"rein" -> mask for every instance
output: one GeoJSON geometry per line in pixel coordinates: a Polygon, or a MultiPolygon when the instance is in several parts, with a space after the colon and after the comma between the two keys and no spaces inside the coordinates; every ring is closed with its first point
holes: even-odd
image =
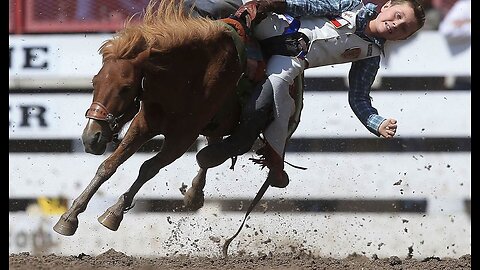
{"type": "Polygon", "coordinates": [[[239,234],[245,223],[248,216],[261,199],[270,185],[270,181],[268,180],[271,178],[267,178],[257,193],[255,197],[250,204],[245,214],[243,221],[240,226],[236,233],[231,237],[227,239],[223,246],[222,251],[225,258],[228,258],[228,247],[232,240],[239,234]]]}
{"type": "Polygon", "coordinates": [[[216,21],[216,22],[223,23],[234,42],[235,47],[236,47],[239,60],[243,67],[244,67],[247,58],[246,53],[246,45],[248,41],[248,37],[243,26],[239,21],[232,18],[224,18],[216,21]]]}

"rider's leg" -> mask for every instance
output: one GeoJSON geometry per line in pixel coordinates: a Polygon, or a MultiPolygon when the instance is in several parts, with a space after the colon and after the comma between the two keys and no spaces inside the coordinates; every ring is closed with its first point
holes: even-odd
{"type": "Polygon", "coordinates": [[[305,61],[294,57],[275,55],[269,61],[267,68],[267,73],[272,75],[268,76],[273,88],[273,97],[275,106],[273,108],[274,119],[264,131],[265,137],[266,139],[280,156],[283,156],[284,149],[288,134],[289,121],[291,116],[295,113],[295,104],[294,100],[290,95],[290,86],[294,84],[294,80],[302,73],[305,68],[305,61]]]}
{"type": "Polygon", "coordinates": [[[241,122],[232,135],[227,138],[218,144],[213,144],[206,147],[197,153],[197,162],[201,168],[208,168],[217,166],[221,164],[231,157],[243,154],[250,150],[253,144],[260,133],[267,125],[272,116],[272,108],[274,112],[275,119],[272,127],[268,126],[270,136],[266,136],[267,142],[266,148],[263,149],[266,157],[266,163],[270,170],[269,176],[272,186],[281,187],[285,187],[288,183],[288,176],[284,171],[284,150],[288,132],[288,125],[289,117],[293,114],[294,110],[293,100],[289,95],[289,88],[295,79],[304,69],[305,65],[304,61],[297,58],[282,56],[272,56],[269,62],[267,70],[270,75],[265,83],[260,88],[256,88],[250,101],[243,112],[241,122]],[[275,106],[273,106],[273,102],[275,98],[275,106]]]}
{"type": "Polygon", "coordinates": [[[261,154],[265,156],[265,160],[266,164],[270,170],[268,176],[271,186],[283,188],[287,186],[289,182],[288,176],[284,170],[284,164],[285,148],[288,135],[288,130],[290,117],[294,114],[295,110],[294,101],[289,92],[289,88],[293,84],[296,77],[301,74],[305,68],[305,61],[294,57],[282,56],[275,55],[270,60],[268,64],[267,71],[274,90],[273,94],[274,104],[273,109],[274,119],[265,130],[264,133],[267,143],[261,154]]]}

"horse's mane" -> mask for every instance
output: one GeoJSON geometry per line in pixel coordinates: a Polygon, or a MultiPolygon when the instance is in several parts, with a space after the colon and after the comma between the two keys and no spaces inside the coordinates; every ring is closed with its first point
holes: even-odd
{"type": "Polygon", "coordinates": [[[188,10],[184,7],[183,0],[176,1],[172,0],[151,0],[147,6],[141,22],[131,22],[135,15],[131,16],[125,23],[124,28],[120,30],[110,39],[104,42],[99,49],[100,54],[102,54],[104,62],[110,59],[127,59],[135,57],[138,53],[149,47],[154,48],[160,51],[165,51],[174,46],[181,46],[193,40],[203,39],[208,40],[219,33],[225,31],[221,24],[213,23],[213,20],[205,18],[192,16],[192,10],[188,10]]]}

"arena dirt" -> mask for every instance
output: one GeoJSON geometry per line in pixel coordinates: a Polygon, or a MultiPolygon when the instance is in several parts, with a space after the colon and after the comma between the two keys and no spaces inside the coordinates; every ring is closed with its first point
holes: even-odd
{"type": "Polygon", "coordinates": [[[410,270],[457,269],[471,269],[471,255],[467,254],[455,259],[449,258],[428,257],[423,259],[401,258],[395,256],[380,259],[375,256],[371,258],[362,255],[354,254],[342,259],[316,257],[304,252],[285,254],[266,254],[262,256],[251,256],[245,255],[229,256],[228,258],[179,256],[152,258],[128,256],[127,254],[111,249],[104,253],[94,256],[82,253],[76,256],[58,256],[54,254],[39,256],[33,256],[28,253],[10,254],[9,259],[9,269],[29,270],[34,269],[56,270],[65,269],[81,270],[92,269],[114,269],[118,270],[135,269],[145,270],[149,269],[166,269],[170,270],[185,269],[199,270],[214,269],[240,270],[245,269],[279,269],[284,270],[299,269],[316,269],[335,270],[340,269],[345,270],[350,269],[354,270],[367,269],[406,269],[410,270]]]}

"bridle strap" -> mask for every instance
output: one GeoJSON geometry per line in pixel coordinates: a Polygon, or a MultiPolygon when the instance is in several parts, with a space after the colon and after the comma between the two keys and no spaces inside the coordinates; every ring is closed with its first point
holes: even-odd
{"type": "Polygon", "coordinates": [[[87,110],[85,114],[85,117],[97,120],[106,121],[110,114],[108,111],[108,109],[102,104],[98,102],[92,102],[91,106],[87,110]]]}
{"type": "Polygon", "coordinates": [[[136,97],[132,106],[131,106],[123,113],[120,116],[116,117],[108,111],[108,110],[104,105],[99,102],[92,102],[91,106],[86,110],[85,117],[88,118],[93,119],[101,121],[106,121],[109,125],[110,129],[114,132],[117,127],[121,119],[133,110],[135,110],[135,113],[138,112],[140,105],[140,97],[136,97]]]}

